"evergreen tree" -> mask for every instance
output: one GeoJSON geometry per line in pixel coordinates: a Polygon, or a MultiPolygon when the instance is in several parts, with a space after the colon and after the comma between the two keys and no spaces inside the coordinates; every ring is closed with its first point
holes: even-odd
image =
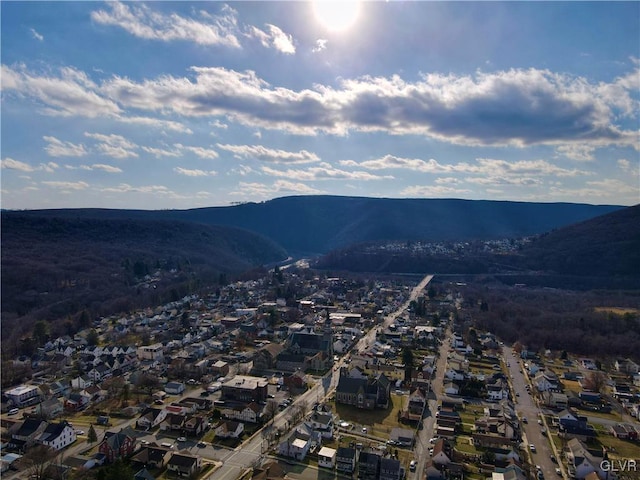
{"type": "Polygon", "coordinates": [[[98,439],[97,434],[93,425],[91,425],[88,432],[87,438],[87,442],[92,444],[96,442],[97,442],[98,439]]]}

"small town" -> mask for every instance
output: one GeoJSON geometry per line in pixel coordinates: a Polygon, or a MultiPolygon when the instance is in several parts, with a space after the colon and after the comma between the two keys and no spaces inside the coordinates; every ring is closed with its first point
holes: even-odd
{"type": "Polygon", "coordinates": [[[637,478],[636,463],[640,457],[640,376],[638,364],[627,358],[614,358],[610,365],[564,352],[531,351],[523,344],[506,345],[496,332],[480,331],[472,326],[472,312],[456,283],[434,282],[434,275],[376,278],[327,276],[310,270],[275,268],[262,279],[231,283],[205,297],[191,295],[167,304],[122,316],[96,319],[79,333],[50,339],[38,332],[44,343],[29,354],[3,362],[2,419],[2,479],[133,478],[143,480],[179,478],[223,480],[333,479],[394,480],[490,479],[495,480],[597,480],[637,478]]]}

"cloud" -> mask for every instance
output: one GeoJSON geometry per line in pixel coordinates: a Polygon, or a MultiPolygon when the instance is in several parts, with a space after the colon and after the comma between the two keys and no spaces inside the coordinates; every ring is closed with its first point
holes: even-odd
{"type": "Polygon", "coordinates": [[[50,156],[56,157],[60,157],[64,156],[69,157],[81,157],[87,155],[84,145],[80,144],[74,144],[70,142],[65,142],[51,136],[43,136],[43,139],[49,144],[44,148],[50,156]]]}
{"type": "Polygon", "coordinates": [[[415,186],[409,186],[403,189],[400,193],[401,195],[411,197],[443,197],[460,196],[471,193],[471,190],[450,187],[439,185],[431,186],[417,185],[415,186]]]}
{"type": "Polygon", "coordinates": [[[631,165],[629,161],[625,159],[619,159],[617,162],[618,167],[622,170],[626,172],[630,171],[631,165]]]}
{"type": "Polygon", "coordinates": [[[38,76],[28,73],[23,67],[11,68],[3,64],[1,71],[3,92],[11,92],[30,97],[46,105],[42,113],[55,116],[76,116],[92,118],[116,115],[122,112],[117,104],[97,93],[97,85],[92,82],[86,74],[75,69],[68,67],[61,69],[60,77],[38,76]]]}
{"type": "Polygon", "coordinates": [[[163,197],[167,197],[173,199],[182,199],[187,197],[178,194],[167,187],[163,185],[134,186],[124,183],[122,183],[115,187],[106,187],[101,189],[102,192],[109,193],[123,194],[134,193],[138,193],[163,197]]]}
{"type": "Polygon", "coordinates": [[[5,157],[0,163],[0,168],[5,169],[18,170],[24,172],[33,172],[35,169],[30,165],[24,162],[13,159],[9,157],[5,157]]]}
{"type": "Polygon", "coordinates": [[[190,146],[186,146],[179,144],[175,144],[174,146],[180,149],[190,152],[194,154],[198,157],[202,159],[214,159],[218,158],[219,154],[215,150],[207,148],[202,147],[190,146]]]}
{"type": "Polygon", "coordinates": [[[169,150],[160,148],[143,146],[142,150],[153,155],[157,158],[166,157],[180,157],[183,155],[177,150],[169,150]]]}
{"type": "Polygon", "coordinates": [[[305,150],[294,152],[276,149],[272,149],[261,145],[239,145],[217,144],[217,148],[233,153],[234,157],[238,159],[254,159],[271,163],[296,164],[310,163],[319,161],[320,159],[316,154],[305,150]]]}
{"type": "Polygon", "coordinates": [[[67,191],[72,190],[85,190],[90,187],[86,182],[80,181],[76,182],[54,181],[43,181],[41,183],[50,187],[67,191]]]}
{"type": "Polygon", "coordinates": [[[479,158],[472,164],[464,162],[453,164],[443,164],[433,159],[428,160],[403,158],[385,154],[382,158],[358,162],[351,160],[345,160],[338,162],[343,166],[363,168],[371,170],[396,169],[404,169],[421,173],[444,174],[458,173],[477,174],[486,177],[496,177],[519,176],[526,174],[534,176],[546,176],[569,177],[591,175],[591,172],[574,169],[564,169],[544,160],[529,160],[511,161],[496,159],[479,158]]]}
{"type": "Polygon", "coordinates": [[[37,32],[34,28],[30,28],[30,32],[33,38],[41,42],[44,40],[44,36],[37,32]]]}
{"type": "Polygon", "coordinates": [[[181,133],[192,134],[192,130],[181,123],[175,121],[165,120],[155,118],[141,117],[118,117],[117,120],[123,123],[129,124],[149,126],[161,129],[165,129],[181,133]]]}
{"type": "Polygon", "coordinates": [[[105,164],[95,164],[91,165],[82,165],[75,167],[68,165],[64,166],[68,169],[74,170],[77,169],[89,171],[97,171],[95,170],[102,171],[108,173],[121,173],[124,171],[117,167],[105,164]]]}
{"type": "Polygon", "coordinates": [[[288,35],[282,31],[279,27],[271,24],[266,24],[267,31],[262,30],[254,26],[249,26],[247,36],[259,40],[262,45],[267,48],[274,48],[279,51],[286,54],[294,54],[296,51],[291,35],[288,35]]]}
{"type": "Polygon", "coordinates": [[[317,39],[315,45],[312,49],[312,53],[317,53],[322,51],[326,49],[328,41],[329,40],[323,39],[317,39]]]}
{"type": "Polygon", "coordinates": [[[188,117],[222,117],[254,129],[278,130],[299,135],[346,135],[352,132],[383,132],[394,135],[419,135],[458,145],[498,146],[556,145],[566,155],[589,155],[588,149],[616,145],[640,149],[637,130],[624,130],[620,121],[638,111],[640,106],[634,95],[640,88],[638,70],[608,83],[590,83],[587,79],[536,69],[516,69],[466,76],[429,74],[409,83],[398,76],[342,79],[337,87],[315,85],[311,88],[297,90],[271,85],[252,71],[239,72],[219,67],[191,67],[189,77],[164,76],[139,81],[115,76],[96,85],[83,73],[73,69],[63,69],[60,78],[38,77],[25,71],[3,66],[3,91],[15,92],[32,97],[45,105],[44,114],[123,117],[130,110],[188,117]],[[589,146],[569,149],[569,145],[589,146]]]}
{"type": "Polygon", "coordinates": [[[38,169],[44,171],[48,173],[54,173],[55,170],[59,168],[58,164],[54,162],[49,162],[47,163],[42,163],[40,164],[38,169]]]}
{"type": "Polygon", "coordinates": [[[8,156],[1,161],[0,165],[2,169],[19,170],[17,171],[28,172],[43,171],[48,173],[52,173],[59,168],[58,164],[54,162],[40,163],[38,167],[34,167],[24,162],[13,159],[8,156]]]}
{"type": "Polygon", "coordinates": [[[180,167],[175,167],[173,170],[177,173],[183,175],[191,177],[196,177],[213,176],[217,175],[217,171],[206,171],[198,169],[187,169],[180,167]]]}
{"type": "Polygon", "coordinates": [[[578,144],[570,144],[568,145],[561,145],[556,148],[556,152],[560,155],[562,155],[570,159],[580,161],[593,161],[594,159],[593,153],[595,150],[595,146],[590,145],[578,144]]]}
{"type": "Polygon", "coordinates": [[[285,177],[290,179],[306,181],[329,180],[356,180],[365,181],[376,180],[393,179],[393,176],[380,176],[361,171],[351,171],[341,170],[334,167],[327,163],[323,163],[319,166],[306,168],[302,170],[289,169],[285,170],[278,170],[265,166],[261,168],[262,172],[270,176],[285,177]]]}
{"type": "Polygon", "coordinates": [[[99,153],[109,156],[113,158],[122,159],[140,156],[132,150],[138,147],[137,145],[119,135],[113,134],[108,135],[96,133],[85,132],[84,135],[89,138],[96,139],[99,143],[95,147],[99,153]]]}
{"type": "Polygon", "coordinates": [[[231,192],[231,194],[245,197],[269,197],[275,194],[293,193],[300,194],[321,194],[325,192],[313,188],[305,184],[301,183],[292,182],[284,180],[278,180],[270,186],[262,183],[256,183],[240,182],[238,186],[239,189],[231,192]]]}
{"type": "Polygon", "coordinates": [[[108,3],[109,10],[99,10],[91,12],[91,17],[94,22],[104,25],[120,27],[136,37],[167,42],[177,40],[190,41],[200,45],[216,45],[235,48],[239,48],[240,44],[234,31],[236,23],[233,9],[225,9],[225,14],[215,17],[200,11],[201,19],[186,18],[174,13],[166,15],[151,9],[143,4],[125,4],[117,1],[108,3]]]}

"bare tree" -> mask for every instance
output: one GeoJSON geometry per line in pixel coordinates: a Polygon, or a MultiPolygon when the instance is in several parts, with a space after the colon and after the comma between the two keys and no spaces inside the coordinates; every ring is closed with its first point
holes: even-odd
{"type": "Polygon", "coordinates": [[[27,470],[29,473],[29,478],[33,480],[45,480],[45,473],[50,466],[54,465],[59,452],[49,446],[43,445],[37,445],[27,450],[27,451],[23,458],[27,466],[28,464],[27,470]]]}
{"type": "Polygon", "coordinates": [[[595,392],[602,393],[605,387],[607,382],[607,378],[604,372],[598,371],[591,371],[586,375],[584,382],[585,388],[595,392]]]}
{"type": "Polygon", "coordinates": [[[272,421],[275,416],[278,412],[278,405],[276,401],[272,399],[270,399],[265,406],[264,411],[264,415],[266,416],[267,420],[268,421],[272,421]]]}

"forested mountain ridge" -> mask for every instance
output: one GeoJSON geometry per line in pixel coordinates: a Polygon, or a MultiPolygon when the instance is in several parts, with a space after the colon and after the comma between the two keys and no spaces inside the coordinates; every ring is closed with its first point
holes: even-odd
{"type": "Polygon", "coordinates": [[[484,239],[528,236],[546,232],[623,208],[619,206],[563,203],[541,203],[448,199],[397,199],[331,196],[285,196],[261,203],[247,203],[233,206],[159,211],[92,209],[66,209],[29,211],[25,214],[77,218],[100,218],[176,220],[237,227],[255,232],[271,239],[292,254],[318,254],[362,242],[394,240],[426,240],[430,241],[484,239]]]}
{"type": "Polygon", "coordinates": [[[43,319],[53,321],[66,319],[74,323],[80,311],[87,310],[94,316],[128,311],[141,306],[154,305],[188,294],[200,285],[213,284],[249,269],[286,258],[286,252],[270,240],[251,232],[235,228],[174,221],[81,218],[69,218],[37,215],[33,212],[6,212],[2,213],[1,251],[2,335],[3,341],[28,330],[36,320],[43,319]]]}
{"type": "Polygon", "coordinates": [[[486,274],[538,272],[537,274],[589,277],[598,277],[624,283],[624,278],[640,278],[640,205],[619,210],[521,241],[514,241],[492,247],[491,242],[443,242],[436,244],[415,245],[411,243],[390,245],[384,242],[356,245],[333,251],[317,260],[315,266],[319,268],[367,272],[441,273],[446,274],[486,274]]]}

